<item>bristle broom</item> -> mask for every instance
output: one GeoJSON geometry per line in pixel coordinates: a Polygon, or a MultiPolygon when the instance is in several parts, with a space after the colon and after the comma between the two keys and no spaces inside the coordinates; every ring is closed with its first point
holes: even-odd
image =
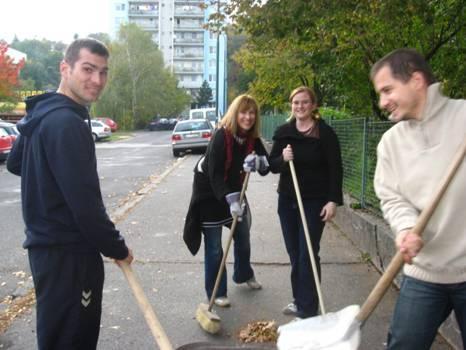
{"type": "Polygon", "coordinates": [[[217,334],[221,327],[220,321],[220,317],[212,311],[209,311],[209,307],[207,304],[201,303],[196,311],[196,319],[200,325],[205,331],[212,334],[217,334]]]}

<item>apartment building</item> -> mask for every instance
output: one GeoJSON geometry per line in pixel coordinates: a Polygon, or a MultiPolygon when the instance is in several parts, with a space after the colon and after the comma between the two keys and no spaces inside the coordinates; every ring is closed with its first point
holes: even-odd
{"type": "Polygon", "coordinates": [[[226,80],[226,36],[222,34],[218,38],[215,33],[210,32],[204,28],[210,14],[216,11],[216,7],[212,7],[209,0],[111,0],[111,35],[115,38],[121,23],[134,23],[147,32],[151,33],[153,41],[157,44],[163,55],[166,65],[170,67],[179,80],[179,87],[186,89],[194,98],[205,79],[213,91],[213,102],[215,102],[218,88],[219,113],[223,115],[226,108],[227,85],[226,80]],[[217,66],[217,54],[219,58],[217,66]],[[217,53],[217,43],[219,49],[217,53]]]}

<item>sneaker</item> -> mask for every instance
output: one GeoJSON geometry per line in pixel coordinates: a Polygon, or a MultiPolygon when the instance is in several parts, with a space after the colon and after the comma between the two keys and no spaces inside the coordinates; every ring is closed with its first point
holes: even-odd
{"type": "Polygon", "coordinates": [[[252,277],[252,278],[245,282],[250,289],[257,290],[262,288],[262,286],[255,278],[255,276],[252,277]]]}
{"type": "Polygon", "coordinates": [[[220,307],[229,307],[231,305],[229,299],[226,297],[218,297],[217,299],[216,297],[214,301],[215,305],[216,305],[220,307]]]}
{"type": "Polygon", "coordinates": [[[298,310],[296,305],[293,301],[292,303],[289,303],[282,311],[284,315],[289,315],[296,316],[298,314],[298,310]]]}

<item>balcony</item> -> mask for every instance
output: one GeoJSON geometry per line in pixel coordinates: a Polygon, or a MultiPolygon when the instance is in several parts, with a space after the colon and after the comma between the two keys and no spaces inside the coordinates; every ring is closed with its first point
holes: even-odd
{"type": "Polygon", "coordinates": [[[159,15],[159,11],[157,10],[131,10],[131,8],[128,12],[128,16],[133,17],[158,17],[159,15]]]}
{"type": "Polygon", "coordinates": [[[202,39],[183,38],[174,38],[174,44],[177,46],[185,45],[188,46],[203,46],[204,44],[204,40],[202,39]]]}
{"type": "Polygon", "coordinates": [[[184,88],[199,89],[200,88],[202,84],[202,80],[198,80],[196,81],[179,81],[179,86],[180,88],[184,88]]]}
{"type": "Polygon", "coordinates": [[[130,23],[134,23],[135,24],[140,28],[146,31],[152,31],[150,32],[157,31],[158,31],[158,26],[159,28],[158,22],[143,22],[131,21],[131,19],[130,18],[130,23]]]}
{"type": "Polygon", "coordinates": [[[182,60],[189,61],[196,60],[200,60],[202,61],[204,59],[203,54],[184,53],[175,53],[174,56],[174,60],[182,60]]]}
{"type": "Polygon", "coordinates": [[[191,24],[188,24],[184,25],[175,25],[174,30],[175,31],[190,31],[203,32],[204,30],[204,28],[200,25],[191,24]]]}
{"type": "Polygon", "coordinates": [[[201,8],[197,7],[189,6],[185,6],[181,7],[177,7],[175,10],[175,14],[174,12],[175,17],[190,18],[204,18],[204,12],[201,8]]]}
{"type": "Polygon", "coordinates": [[[178,5],[178,4],[183,5],[195,5],[200,6],[204,5],[204,1],[200,0],[174,0],[174,3],[178,5]]]}
{"type": "Polygon", "coordinates": [[[174,67],[174,70],[175,74],[181,75],[182,74],[203,74],[203,70],[202,68],[192,67],[174,67]]]}

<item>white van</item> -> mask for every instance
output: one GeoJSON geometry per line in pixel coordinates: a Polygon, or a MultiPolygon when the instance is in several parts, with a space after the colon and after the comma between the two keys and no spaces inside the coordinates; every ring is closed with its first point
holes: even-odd
{"type": "Polygon", "coordinates": [[[216,115],[216,109],[214,108],[201,108],[199,109],[191,109],[189,115],[189,119],[208,119],[214,129],[216,127],[219,120],[216,115]]]}

